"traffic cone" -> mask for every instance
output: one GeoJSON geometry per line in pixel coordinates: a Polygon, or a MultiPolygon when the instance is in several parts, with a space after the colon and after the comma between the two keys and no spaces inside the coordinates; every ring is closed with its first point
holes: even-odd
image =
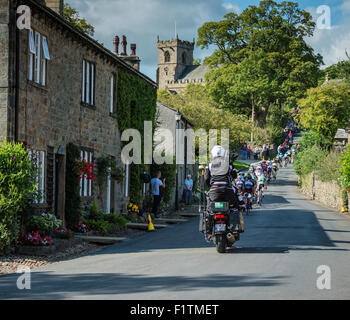
{"type": "Polygon", "coordinates": [[[152,215],[148,214],[148,222],[149,220],[148,227],[148,231],[154,231],[155,229],[155,228],[152,222],[151,216],[152,215]]]}

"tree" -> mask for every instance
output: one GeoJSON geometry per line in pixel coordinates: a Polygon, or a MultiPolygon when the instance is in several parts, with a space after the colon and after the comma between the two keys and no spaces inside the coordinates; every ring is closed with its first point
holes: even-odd
{"type": "Polygon", "coordinates": [[[199,58],[197,59],[193,59],[193,64],[194,66],[201,65],[202,64],[202,60],[199,58]]]}
{"type": "Polygon", "coordinates": [[[205,129],[208,133],[210,129],[230,129],[230,147],[233,151],[242,143],[246,142],[249,139],[251,131],[251,124],[245,115],[232,114],[229,110],[225,110],[218,108],[217,104],[211,99],[204,86],[191,84],[186,87],[185,92],[174,95],[165,90],[160,90],[158,93],[158,100],[163,103],[177,109],[194,124],[196,130],[199,129],[205,129]]]}
{"type": "Polygon", "coordinates": [[[90,36],[94,36],[94,31],[95,33],[94,27],[90,24],[87,23],[86,19],[80,18],[79,13],[76,9],[71,7],[68,3],[64,3],[63,13],[63,17],[70,23],[76,27],[76,28],[90,36]]]}
{"type": "Polygon", "coordinates": [[[326,139],[326,141],[333,141],[338,128],[345,128],[348,124],[348,121],[350,117],[350,85],[344,82],[340,83],[330,82],[320,87],[314,88],[307,90],[307,96],[299,101],[300,110],[298,116],[300,125],[311,130],[326,139]]]}
{"type": "Polygon", "coordinates": [[[228,108],[236,113],[252,114],[252,122],[257,121],[262,128],[265,124],[269,106],[274,103],[280,107],[294,106],[297,100],[303,96],[308,88],[316,86],[319,76],[319,66],[323,63],[321,55],[316,55],[311,47],[304,41],[305,37],[312,36],[316,25],[312,20],[310,13],[300,10],[297,3],[283,1],[279,4],[272,0],[265,0],[260,2],[259,6],[250,6],[239,15],[232,13],[225,15],[222,21],[205,23],[198,31],[198,40],[197,45],[203,49],[213,45],[217,47],[213,54],[204,61],[212,68],[216,69],[207,74],[206,79],[211,96],[222,108],[228,108]]]}
{"type": "Polygon", "coordinates": [[[349,60],[345,60],[341,61],[336,64],[330,66],[322,71],[321,76],[320,82],[323,83],[325,80],[327,74],[329,79],[344,79],[348,81],[350,81],[350,58],[349,60]]]}

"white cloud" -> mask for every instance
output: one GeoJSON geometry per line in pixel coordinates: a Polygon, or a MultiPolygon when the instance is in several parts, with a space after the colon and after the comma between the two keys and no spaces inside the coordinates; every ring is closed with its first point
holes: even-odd
{"type": "Polygon", "coordinates": [[[241,10],[239,6],[235,4],[231,3],[223,3],[222,6],[228,11],[232,11],[238,14],[242,13],[241,12],[241,10]]]}
{"type": "MultiPolygon", "coordinates": [[[[345,17],[341,23],[336,24],[333,18],[331,22],[331,29],[320,29],[316,28],[313,38],[308,38],[307,41],[315,50],[316,52],[321,54],[324,59],[325,67],[338,62],[342,60],[347,59],[345,52],[346,51],[350,52],[350,20],[347,18],[350,13],[350,0],[345,0],[341,6],[331,8],[332,18],[334,17],[336,13],[341,13],[345,17]]],[[[318,16],[316,12],[316,8],[306,8],[312,14],[315,19],[315,22],[318,16]]]]}

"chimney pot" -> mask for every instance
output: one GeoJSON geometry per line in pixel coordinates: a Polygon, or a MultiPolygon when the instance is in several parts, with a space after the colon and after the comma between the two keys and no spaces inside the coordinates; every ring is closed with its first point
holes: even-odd
{"type": "Polygon", "coordinates": [[[117,55],[119,55],[119,45],[120,41],[119,36],[115,36],[113,41],[114,47],[114,53],[117,55]]]}
{"type": "Polygon", "coordinates": [[[125,35],[123,35],[122,38],[121,46],[122,48],[121,55],[125,55],[126,57],[127,53],[127,39],[125,35]]]}
{"type": "Polygon", "coordinates": [[[130,46],[131,50],[131,54],[129,55],[133,56],[136,56],[136,44],[131,44],[130,46]]]}

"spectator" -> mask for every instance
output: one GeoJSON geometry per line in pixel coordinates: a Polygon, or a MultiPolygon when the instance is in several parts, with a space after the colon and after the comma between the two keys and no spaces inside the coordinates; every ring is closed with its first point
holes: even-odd
{"type": "Polygon", "coordinates": [[[190,174],[188,174],[186,179],[185,180],[184,185],[185,197],[185,201],[186,205],[189,205],[191,200],[192,200],[193,185],[193,181],[190,174]]]}
{"type": "Polygon", "coordinates": [[[251,157],[251,153],[252,151],[249,145],[247,148],[247,157],[250,161],[251,157]]]}
{"type": "Polygon", "coordinates": [[[160,187],[165,188],[165,179],[166,181],[165,177],[162,182],[160,179],[161,177],[161,173],[159,170],[156,175],[157,176],[152,179],[151,180],[151,189],[153,197],[153,204],[152,213],[156,216],[154,217],[158,218],[158,211],[160,204],[161,200],[160,187]]]}
{"type": "Polygon", "coordinates": [[[243,145],[242,150],[242,160],[246,160],[247,156],[247,150],[246,145],[243,145]]]}

